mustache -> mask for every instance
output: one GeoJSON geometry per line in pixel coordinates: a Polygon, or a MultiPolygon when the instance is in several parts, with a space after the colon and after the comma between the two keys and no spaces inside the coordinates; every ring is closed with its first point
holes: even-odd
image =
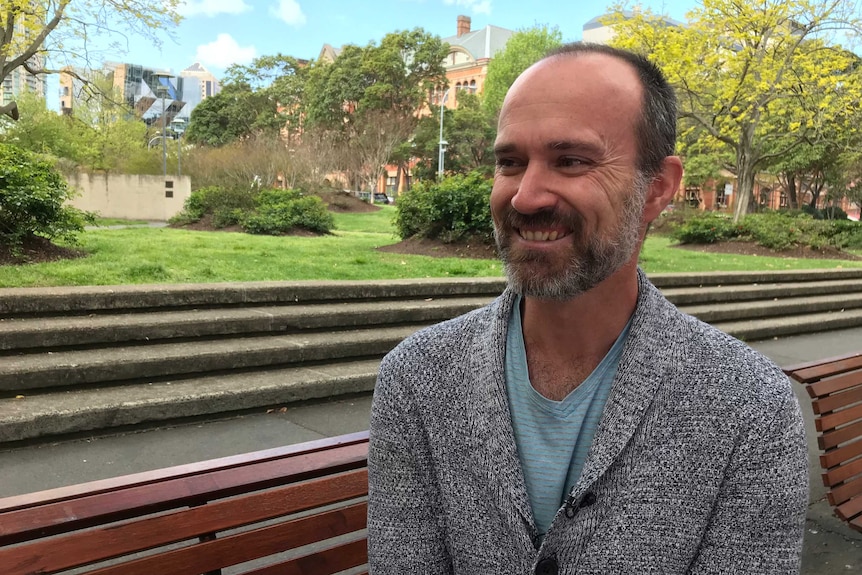
{"type": "Polygon", "coordinates": [[[526,228],[539,228],[562,227],[566,228],[572,231],[576,231],[582,228],[582,217],[575,212],[566,213],[553,209],[549,209],[530,214],[524,214],[519,212],[513,208],[508,207],[503,215],[502,223],[505,227],[521,229],[526,228]]]}

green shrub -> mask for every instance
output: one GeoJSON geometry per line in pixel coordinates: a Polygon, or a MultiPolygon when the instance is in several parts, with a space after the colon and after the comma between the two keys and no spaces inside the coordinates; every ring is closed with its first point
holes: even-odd
{"type": "Polygon", "coordinates": [[[682,243],[713,243],[730,239],[737,236],[738,230],[729,216],[713,212],[706,212],[689,218],[674,229],[670,236],[682,243]]]}
{"type": "Polygon", "coordinates": [[[73,242],[86,224],[95,224],[95,214],[84,212],[65,204],[76,194],[67,185],[62,177],[49,162],[40,158],[36,155],[11,145],[0,144],[0,242],[17,248],[25,238],[34,235],[42,236],[51,239],[57,238],[73,242]]]}
{"type": "Polygon", "coordinates": [[[688,219],[674,231],[673,236],[682,243],[709,243],[735,239],[753,242],[771,249],[780,250],[798,246],[806,246],[816,249],[827,247],[858,249],[862,246],[862,224],[845,219],[841,220],[816,219],[809,210],[790,210],[748,214],[739,224],[733,224],[731,218],[715,213],[702,213],[688,219]]]}
{"type": "Polygon", "coordinates": [[[255,205],[259,207],[270,205],[289,203],[304,197],[300,191],[291,189],[264,189],[259,192],[255,198],[255,205]]]}
{"type": "Polygon", "coordinates": [[[476,171],[466,175],[458,175],[447,178],[440,182],[419,182],[409,191],[399,197],[395,219],[396,230],[402,239],[418,235],[424,237],[441,240],[448,243],[476,238],[489,244],[493,238],[493,224],[489,204],[492,182],[476,171]]]}
{"type": "Polygon", "coordinates": [[[232,209],[223,207],[219,207],[214,210],[212,214],[212,225],[216,228],[223,228],[231,226],[239,225],[248,212],[249,211],[237,208],[232,209]]]}
{"type": "MultiPolygon", "coordinates": [[[[326,205],[319,197],[315,196],[298,197],[280,202],[276,201],[276,194],[270,194],[262,200],[256,211],[246,214],[240,224],[246,232],[254,234],[277,235],[284,234],[296,229],[302,229],[316,233],[329,233],[335,224],[332,214],[327,210],[326,205]]],[[[290,194],[283,194],[282,198],[287,198],[290,194]]],[[[276,192],[285,192],[282,190],[272,190],[276,192]]]]}
{"type": "Polygon", "coordinates": [[[198,221],[206,215],[212,215],[215,219],[216,213],[220,213],[222,219],[227,214],[234,210],[246,211],[255,208],[255,197],[257,193],[249,189],[233,188],[226,188],[219,186],[207,186],[194,191],[190,195],[185,201],[183,210],[171,219],[170,223],[181,225],[198,221]]]}

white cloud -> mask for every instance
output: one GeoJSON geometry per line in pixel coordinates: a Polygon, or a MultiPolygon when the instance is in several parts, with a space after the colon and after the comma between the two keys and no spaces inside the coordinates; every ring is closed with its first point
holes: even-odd
{"type": "Polygon", "coordinates": [[[276,5],[271,6],[270,11],[273,15],[280,19],[289,25],[294,26],[303,26],[306,22],[306,18],[297,0],[279,0],[276,5]]]}
{"type": "Polygon", "coordinates": [[[185,17],[190,17],[200,15],[211,17],[221,14],[239,14],[253,9],[250,5],[246,4],[244,0],[188,0],[178,6],[178,12],[185,17]]]}
{"type": "Polygon", "coordinates": [[[461,6],[466,8],[475,14],[484,14],[491,15],[491,0],[444,0],[445,5],[452,5],[461,6]]]}
{"type": "Polygon", "coordinates": [[[226,33],[222,33],[218,35],[216,40],[210,43],[198,46],[195,59],[200,62],[220,68],[225,68],[232,64],[246,64],[251,62],[257,54],[256,48],[252,46],[241,47],[231,35],[226,33]]]}

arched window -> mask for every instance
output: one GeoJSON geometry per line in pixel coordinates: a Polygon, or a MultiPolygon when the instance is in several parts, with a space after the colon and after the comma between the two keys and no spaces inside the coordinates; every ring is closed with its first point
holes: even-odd
{"type": "Polygon", "coordinates": [[[470,93],[475,94],[476,92],[476,83],[475,79],[470,81],[469,89],[470,93]]]}

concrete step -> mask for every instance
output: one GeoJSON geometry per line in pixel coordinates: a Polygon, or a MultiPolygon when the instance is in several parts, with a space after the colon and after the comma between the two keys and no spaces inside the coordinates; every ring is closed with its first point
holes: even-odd
{"type": "Polygon", "coordinates": [[[740,339],[750,341],[768,339],[777,337],[842,329],[862,326],[862,309],[852,309],[848,310],[786,316],[764,319],[712,323],[715,327],[740,339]]]}
{"type": "Polygon", "coordinates": [[[760,300],[700,305],[686,305],[678,306],[684,311],[708,323],[723,322],[735,320],[756,319],[781,316],[833,311],[837,312],[849,309],[862,308],[862,292],[855,293],[785,298],[775,298],[771,300],[760,300]]]}
{"type": "Polygon", "coordinates": [[[744,284],[778,283],[785,282],[803,282],[845,279],[862,279],[862,268],[845,268],[841,269],[791,270],[761,271],[714,272],[693,272],[650,274],[649,277],[653,284],[660,288],[708,286],[744,284]]]}
{"type": "MultiPolygon", "coordinates": [[[[30,288],[0,288],[0,317],[88,314],[122,310],[162,310],[173,308],[235,307],[261,305],[314,303],[387,299],[422,299],[428,297],[452,297],[470,295],[484,295],[492,297],[502,292],[505,286],[505,278],[490,278],[416,279],[402,280],[349,281],[241,282],[202,284],[164,284],[30,288]]],[[[660,288],[669,288],[787,282],[810,282],[840,279],[862,280],[862,267],[849,269],[734,272],[671,273],[649,275],[652,282],[660,288]]]]}
{"type": "Polygon", "coordinates": [[[106,430],[143,423],[152,424],[194,416],[212,416],[257,408],[264,410],[297,401],[369,391],[374,387],[379,360],[366,360],[309,367],[286,367],[251,373],[235,373],[143,384],[55,392],[0,399],[0,444],[43,437],[54,437],[83,431],[106,430]]]}
{"type": "MultiPolygon", "coordinates": [[[[34,290],[0,290],[0,444],[139,425],[156,425],[188,417],[220,417],[238,411],[273,408],[286,402],[372,390],[380,357],[417,329],[480,307],[502,292],[503,278],[475,279],[400,281],[385,282],[267,282],[181,286],[121,286],[85,288],[42,288],[34,290]]],[[[862,269],[822,271],[665,274],[650,277],[672,302],[736,337],[751,340],[862,325],[862,269]]]]}
{"type": "Polygon", "coordinates": [[[19,393],[27,390],[123,381],[137,381],[228,370],[242,370],[316,362],[330,362],[356,358],[381,357],[422,325],[406,326],[347,331],[222,339],[96,349],[35,353],[6,357],[0,364],[0,390],[12,393],[19,393]]]}
{"type": "Polygon", "coordinates": [[[215,283],[211,284],[167,284],[41,288],[0,288],[0,317],[14,317],[87,314],[127,310],[153,310],[238,307],[259,305],[298,304],[437,298],[483,295],[493,297],[501,293],[505,286],[505,278],[473,278],[352,281],[256,282],[215,283]]]}
{"type": "Polygon", "coordinates": [[[708,303],[727,303],[788,297],[797,297],[847,293],[859,293],[862,289],[862,280],[856,279],[827,280],[826,281],[806,282],[773,283],[750,285],[730,285],[676,288],[661,288],[666,298],[678,306],[708,303]]]}
{"type": "Polygon", "coordinates": [[[289,333],[304,330],[339,330],[372,326],[411,323],[429,323],[449,319],[482,306],[492,300],[490,296],[427,298],[421,300],[371,301],[300,306],[295,305],[263,306],[217,309],[203,309],[115,314],[96,314],[85,316],[33,317],[0,320],[0,350],[12,350],[85,346],[192,338],[207,338],[245,334],[289,333]]]}

